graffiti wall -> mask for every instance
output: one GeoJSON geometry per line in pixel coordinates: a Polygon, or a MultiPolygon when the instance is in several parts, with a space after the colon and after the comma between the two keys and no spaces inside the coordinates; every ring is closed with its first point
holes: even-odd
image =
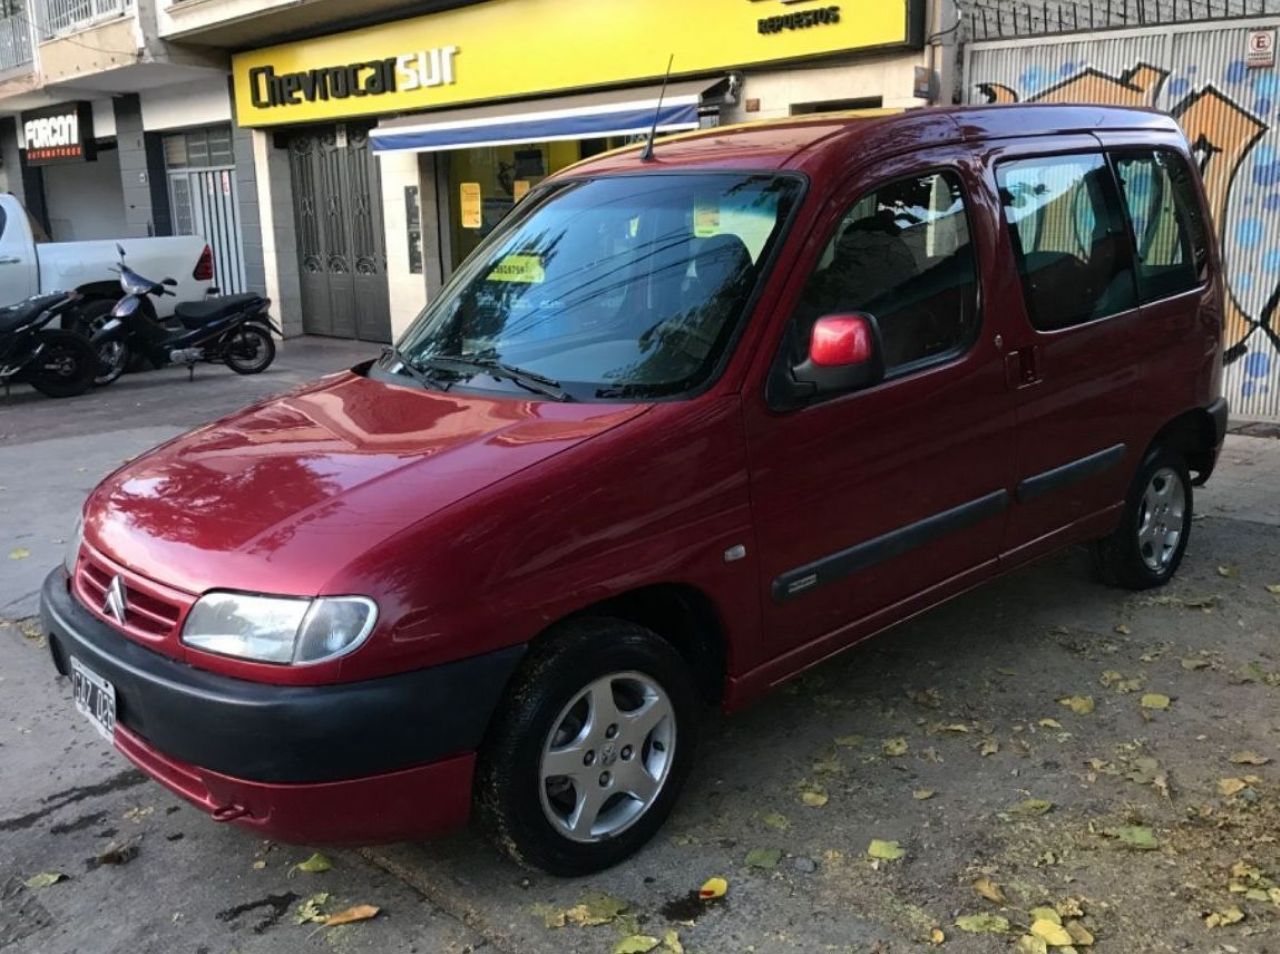
{"type": "Polygon", "coordinates": [[[1159,108],[1175,116],[1187,135],[1200,165],[1222,248],[1228,299],[1225,388],[1235,417],[1280,418],[1280,218],[1280,73],[1274,68],[1250,68],[1244,63],[1248,30],[1218,23],[1211,28],[1159,34],[1147,31],[1086,37],[1056,37],[1051,41],[981,43],[970,46],[967,77],[969,102],[1090,102],[1159,108]]]}

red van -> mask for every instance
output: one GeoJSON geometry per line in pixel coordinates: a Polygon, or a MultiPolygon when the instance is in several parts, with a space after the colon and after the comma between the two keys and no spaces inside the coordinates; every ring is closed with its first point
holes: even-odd
{"type": "Polygon", "coordinates": [[[809,117],[691,134],[598,157],[546,180],[515,208],[385,356],[195,430],[118,469],[92,493],[65,563],[44,584],[42,612],[58,672],[71,676],[77,706],[133,763],[213,816],[282,840],[362,842],[416,837],[465,823],[472,808],[514,857],[557,874],[589,873],[629,856],[663,823],[693,762],[701,704],[736,710],[783,681],[896,622],[1062,547],[1090,543],[1102,581],[1135,589],[1165,584],[1179,567],[1191,529],[1193,488],[1211,475],[1228,414],[1220,393],[1223,304],[1218,261],[1196,165],[1174,121],[1154,112],[1093,107],[1012,106],[809,117]]]}

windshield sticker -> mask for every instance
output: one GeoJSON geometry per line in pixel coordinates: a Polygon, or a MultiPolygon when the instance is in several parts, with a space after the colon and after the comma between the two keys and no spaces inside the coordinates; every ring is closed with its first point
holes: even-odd
{"type": "Polygon", "coordinates": [[[534,254],[511,254],[504,257],[490,272],[486,278],[490,281],[509,282],[527,284],[542,284],[545,280],[545,272],[541,256],[534,254]]]}
{"type": "Polygon", "coordinates": [[[719,232],[720,224],[720,205],[716,199],[698,198],[695,203],[694,212],[694,232],[697,237],[703,238],[715,235],[719,232]]]}

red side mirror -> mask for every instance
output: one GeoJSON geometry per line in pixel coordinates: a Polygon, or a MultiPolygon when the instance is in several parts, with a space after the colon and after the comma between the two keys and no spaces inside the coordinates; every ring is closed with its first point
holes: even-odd
{"type": "Polygon", "coordinates": [[[813,326],[809,350],[809,359],[816,367],[844,367],[865,363],[871,360],[875,353],[875,341],[870,319],[862,314],[830,315],[819,318],[813,326]]]}

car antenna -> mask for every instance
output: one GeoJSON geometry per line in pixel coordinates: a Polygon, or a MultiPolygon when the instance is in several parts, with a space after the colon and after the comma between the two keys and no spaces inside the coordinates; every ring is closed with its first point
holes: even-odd
{"type": "Polygon", "coordinates": [[[651,128],[649,132],[645,146],[640,157],[642,161],[648,162],[654,160],[654,143],[661,110],[675,55],[671,53],[663,81],[651,128]]]}

